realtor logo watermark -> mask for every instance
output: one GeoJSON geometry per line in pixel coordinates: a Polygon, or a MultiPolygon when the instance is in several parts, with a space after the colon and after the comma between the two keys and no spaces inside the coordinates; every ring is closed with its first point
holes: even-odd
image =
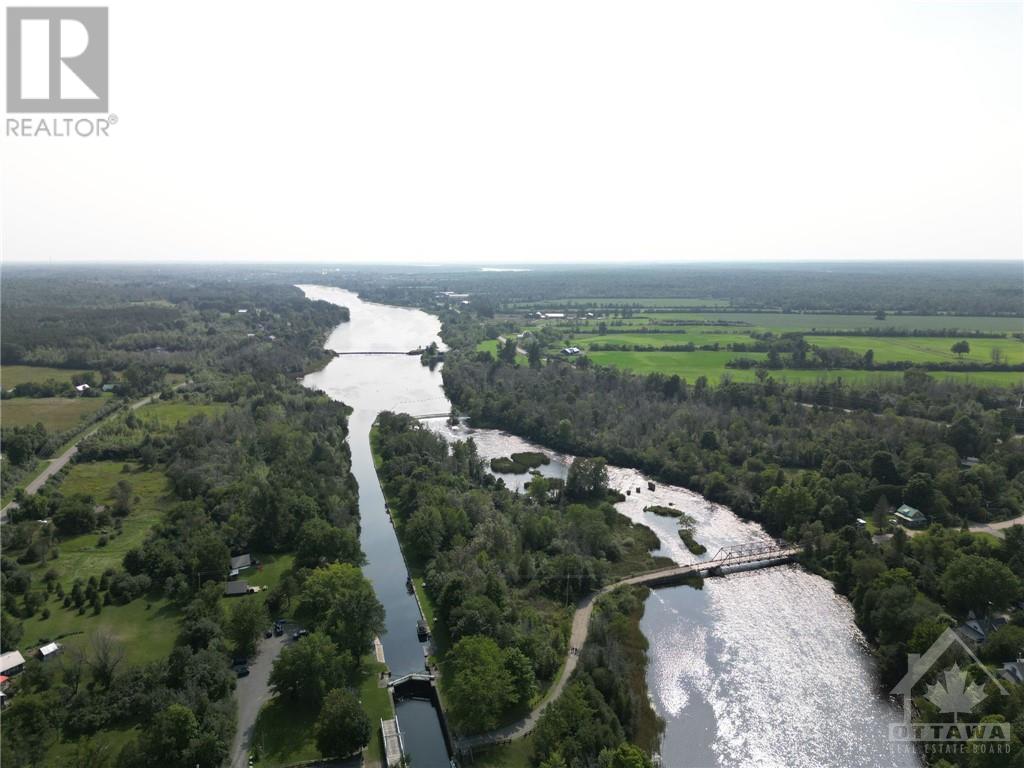
{"type": "Polygon", "coordinates": [[[1011,724],[1004,722],[990,722],[972,721],[971,715],[976,706],[992,694],[955,663],[945,669],[939,677],[924,688],[924,697],[942,713],[953,715],[952,722],[918,722],[914,716],[913,689],[952,647],[959,647],[979,669],[983,670],[1000,695],[1008,695],[1008,691],[977,657],[971,649],[953,629],[947,628],[924,654],[908,654],[908,671],[890,693],[903,698],[903,722],[889,724],[889,740],[896,745],[937,754],[964,753],[1009,754],[1011,724]]]}
{"type": "Polygon", "coordinates": [[[7,11],[7,113],[14,114],[78,115],[78,117],[7,117],[7,136],[109,136],[109,127],[117,122],[116,116],[92,117],[93,113],[107,113],[109,109],[109,38],[108,9],[104,7],[9,7],[7,11]]]}

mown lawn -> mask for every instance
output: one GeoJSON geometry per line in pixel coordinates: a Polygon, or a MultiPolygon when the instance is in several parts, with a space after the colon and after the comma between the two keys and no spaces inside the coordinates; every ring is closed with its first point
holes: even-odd
{"type": "Polygon", "coordinates": [[[42,398],[13,398],[0,401],[0,421],[7,427],[32,425],[41,422],[49,433],[59,433],[74,427],[85,417],[92,414],[108,402],[110,394],[99,397],[66,398],[62,397],[42,398]]]}
{"type": "Polygon", "coordinates": [[[110,605],[104,606],[98,616],[88,606],[81,616],[75,607],[65,608],[54,595],[43,605],[52,611],[49,619],[41,619],[41,610],[35,616],[23,621],[24,633],[20,646],[23,652],[49,641],[59,639],[67,648],[78,647],[88,652],[91,639],[96,633],[103,632],[125,646],[125,663],[138,664],[161,660],[167,657],[172,649],[178,632],[179,610],[165,599],[148,600],[145,596],[122,606],[110,605]]]}
{"type": "Polygon", "coordinates": [[[61,556],[30,568],[34,579],[41,581],[43,573],[53,567],[60,575],[60,582],[67,591],[76,577],[87,580],[92,575],[99,577],[106,568],[118,568],[128,550],[141,544],[150,530],[174,501],[168,494],[168,482],[166,476],[159,470],[143,470],[135,463],[100,461],[74,464],[59,487],[64,495],[83,494],[91,496],[96,504],[113,505],[112,490],[121,479],[127,481],[138,498],[130,514],[123,519],[121,535],[113,536],[113,527],[56,542],[61,556]],[[103,546],[99,545],[100,537],[106,535],[109,541],[103,546]]]}
{"type": "Polygon", "coordinates": [[[14,365],[0,366],[0,386],[5,390],[9,390],[21,384],[28,383],[41,383],[51,380],[70,383],[73,376],[89,372],[83,369],[63,369],[40,366],[14,365]]]}
{"type": "MultiPolygon", "coordinates": [[[[90,737],[93,743],[107,750],[111,756],[116,757],[123,746],[141,733],[140,729],[135,726],[125,728],[106,728],[90,737]]],[[[44,760],[45,768],[63,768],[79,765],[76,761],[77,757],[77,740],[71,739],[67,741],[57,741],[50,747],[44,760]]]]}

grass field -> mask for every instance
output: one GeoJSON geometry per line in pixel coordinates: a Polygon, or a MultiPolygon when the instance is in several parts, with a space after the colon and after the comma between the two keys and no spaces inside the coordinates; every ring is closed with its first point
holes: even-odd
{"type": "Polygon", "coordinates": [[[509,743],[474,752],[473,765],[482,768],[528,768],[532,766],[531,758],[533,751],[533,735],[509,743]]]}
{"type": "Polygon", "coordinates": [[[8,427],[34,425],[40,421],[50,433],[59,433],[74,427],[84,418],[90,415],[107,403],[110,395],[99,397],[67,398],[60,397],[48,398],[16,398],[0,401],[0,423],[8,427]]]}
{"type": "Polygon", "coordinates": [[[1024,319],[1007,317],[983,317],[890,315],[884,320],[876,320],[872,315],[861,315],[737,312],[718,313],[712,312],[702,313],[683,312],[679,313],[652,313],[644,317],[655,320],[677,320],[743,322],[754,328],[778,332],[824,330],[834,329],[845,330],[901,328],[905,329],[936,330],[950,328],[988,332],[1013,333],[1024,332],[1024,319]]]}
{"type": "Polygon", "coordinates": [[[39,366],[13,365],[0,366],[0,385],[5,391],[25,383],[42,383],[49,380],[71,383],[72,377],[88,372],[83,369],[62,369],[39,366]]]}
{"type": "MultiPolygon", "coordinates": [[[[960,358],[949,349],[959,339],[953,338],[888,337],[812,336],[806,336],[807,343],[824,347],[842,347],[862,355],[869,349],[874,350],[874,359],[878,362],[904,361],[921,362],[955,362],[960,358]]],[[[1024,363],[1024,343],[1014,338],[996,339],[967,339],[971,351],[963,356],[962,360],[983,363],[991,362],[993,350],[999,350],[1005,362],[1011,364],[1024,363]]]]}
{"type": "Polygon", "coordinates": [[[58,542],[61,557],[32,567],[33,579],[41,579],[44,572],[53,567],[60,575],[60,583],[69,591],[75,577],[86,579],[93,575],[99,577],[106,568],[118,568],[128,550],[141,544],[147,534],[171,503],[167,487],[167,477],[160,471],[142,471],[137,464],[107,461],[74,464],[60,486],[61,492],[67,495],[82,494],[91,495],[97,504],[111,505],[113,501],[111,492],[118,481],[123,479],[130,483],[138,499],[131,513],[123,519],[122,532],[118,537],[110,536],[105,547],[98,544],[101,535],[110,534],[113,529],[85,534],[58,542]],[[128,472],[121,471],[126,467],[130,468],[128,472]]]}
{"type": "Polygon", "coordinates": [[[726,299],[698,298],[604,298],[588,297],[586,298],[570,298],[547,301],[521,302],[514,305],[521,308],[538,307],[558,308],[563,307],[575,307],[588,308],[592,306],[604,307],[631,306],[662,308],[683,307],[727,307],[731,303],[726,299]]]}
{"type": "Polygon", "coordinates": [[[136,417],[143,422],[167,428],[171,428],[198,415],[215,416],[224,412],[227,406],[222,403],[192,403],[185,401],[175,401],[165,402],[159,401],[147,405],[135,411],[136,417]]]}
{"type": "Polygon", "coordinates": [[[88,650],[91,639],[97,632],[104,632],[125,646],[125,662],[132,665],[165,659],[172,649],[178,632],[178,609],[163,598],[150,603],[145,596],[122,606],[108,605],[96,616],[89,607],[81,616],[75,607],[65,608],[54,596],[43,605],[51,610],[50,619],[41,619],[40,614],[23,621],[24,633],[20,646],[23,651],[34,648],[46,641],[54,640],[66,635],[60,642],[67,647],[76,647],[88,650]]]}
{"type": "MultiPolygon", "coordinates": [[[[958,357],[950,350],[958,337],[839,336],[827,331],[884,328],[931,330],[954,328],[1006,334],[1003,338],[967,339],[971,351],[962,360],[977,363],[991,363],[993,351],[998,350],[1004,363],[1024,364],[1024,342],[1010,334],[1024,332],[1024,321],[1020,318],[889,315],[886,320],[878,320],[872,315],[827,315],[794,313],[650,311],[627,318],[545,321],[527,320],[522,329],[536,331],[542,326],[556,329],[562,337],[545,352],[553,356],[561,345],[581,347],[595,363],[644,374],[678,375],[691,383],[701,376],[716,384],[725,375],[738,382],[756,381],[756,371],[725,368],[727,362],[738,357],[764,359],[766,354],[725,350],[709,352],[590,351],[594,344],[661,347],[691,344],[697,346],[753,343],[750,333],[782,333],[802,331],[811,345],[845,348],[861,356],[871,348],[878,363],[909,361],[913,363],[957,363],[958,357]],[[604,322],[605,333],[575,332],[577,328],[594,331],[604,322]],[[690,321],[702,324],[681,327],[669,321],[690,321]],[[658,329],[657,333],[638,332],[642,328],[658,329]],[[708,323],[743,323],[747,325],[703,324],[708,323]]],[[[782,369],[770,372],[773,379],[800,382],[833,381],[839,379],[855,385],[903,377],[900,371],[782,369]]],[[[985,385],[1024,387],[1024,375],[1020,372],[944,372],[931,372],[932,377],[985,385]]],[[[668,299],[641,300],[649,306],[664,306],[668,299]]],[[[495,351],[495,341],[479,343],[479,350],[495,351]]]]}
{"type": "MultiPolygon", "coordinates": [[[[660,373],[680,376],[692,384],[699,376],[706,376],[709,382],[716,383],[725,375],[738,382],[752,382],[756,380],[755,370],[726,369],[723,363],[741,355],[733,352],[592,352],[587,354],[596,364],[613,366],[641,374],[660,373]]],[[[841,378],[844,382],[857,384],[886,379],[902,379],[902,371],[877,371],[842,369],[829,371],[784,369],[769,372],[777,380],[815,382],[819,380],[832,381],[841,378]]],[[[1024,386],[1024,372],[972,372],[968,373],[935,371],[928,374],[937,379],[946,379],[983,385],[1018,387],[1024,386]]],[[[743,353],[742,357],[764,357],[763,354],[743,353]]]]}

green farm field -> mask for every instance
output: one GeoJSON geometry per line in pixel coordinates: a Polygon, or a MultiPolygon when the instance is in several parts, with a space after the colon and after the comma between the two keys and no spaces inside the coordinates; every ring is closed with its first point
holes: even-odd
{"type": "MultiPolygon", "coordinates": [[[[874,359],[879,362],[903,361],[922,362],[956,362],[960,357],[951,351],[951,347],[958,339],[954,338],[914,337],[862,337],[840,336],[806,336],[807,343],[824,347],[841,347],[863,355],[868,349],[874,350],[874,359]]],[[[991,362],[993,350],[1000,350],[1003,361],[1009,364],[1024,364],[1024,342],[1008,337],[1003,339],[967,339],[971,351],[963,356],[962,360],[983,363],[991,362]]]]}
{"type": "MultiPolygon", "coordinates": [[[[710,383],[717,383],[725,375],[738,382],[751,382],[756,380],[755,370],[725,369],[724,363],[738,356],[735,352],[592,352],[587,354],[596,364],[613,366],[641,374],[660,373],[667,375],[678,375],[692,383],[700,376],[706,376],[710,383]]],[[[810,370],[771,370],[771,376],[778,380],[813,382],[820,380],[831,381],[841,378],[844,382],[858,384],[887,379],[900,379],[904,374],[899,371],[875,371],[841,369],[832,371],[810,370]]],[[[1024,372],[929,372],[935,378],[998,386],[1024,387],[1024,372]]],[[[743,357],[765,357],[752,353],[744,353],[743,357]]]]}
{"type": "Polygon", "coordinates": [[[585,298],[571,298],[548,301],[523,302],[513,305],[521,308],[540,307],[558,308],[565,307],[569,308],[574,307],[588,309],[594,307],[612,307],[625,306],[663,308],[684,307],[729,307],[729,300],[706,298],[605,298],[587,297],[585,298]]]}
{"type": "Polygon", "coordinates": [[[39,366],[13,365],[0,366],[0,385],[5,391],[25,383],[42,383],[49,380],[71,383],[73,376],[88,373],[83,369],[73,370],[39,366]]]}
{"type": "Polygon", "coordinates": [[[8,427],[35,425],[40,421],[50,433],[59,433],[74,427],[84,418],[90,415],[107,403],[110,395],[99,397],[65,398],[61,397],[45,398],[13,398],[0,401],[0,423],[8,427]]]}
{"type": "Polygon", "coordinates": [[[741,322],[748,323],[751,329],[779,332],[831,330],[888,329],[892,328],[928,330],[954,329],[1012,334],[1024,332],[1024,319],[1012,317],[987,317],[891,315],[885,320],[877,320],[871,315],[734,312],[721,313],[709,312],[674,312],[670,313],[651,313],[643,315],[648,321],[673,320],[741,322]]]}

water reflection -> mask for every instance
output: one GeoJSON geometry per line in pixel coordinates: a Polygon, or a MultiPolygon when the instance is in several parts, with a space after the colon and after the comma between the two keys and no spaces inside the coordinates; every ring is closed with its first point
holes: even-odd
{"type": "MultiPolygon", "coordinates": [[[[651,644],[647,680],[655,708],[667,721],[661,756],[666,768],[701,766],[842,767],[919,764],[913,756],[890,754],[887,741],[888,723],[899,716],[878,692],[873,665],[848,603],[834,594],[828,582],[791,565],[707,580],[703,591],[680,587],[652,591],[641,627],[651,644]]],[[[363,546],[370,560],[366,570],[388,612],[385,651],[396,675],[422,664],[421,650],[415,635],[416,608],[404,588],[405,574],[373,469],[368,440],[369,427],[378,412],[385,409],[419,414],[448,412],[450,406],[441,389],[440,373],[423,368],[416,357],[340,357],[304,381],[353,407],[350,438],[354,471],[360,484],[363,546]]],[[[769,539],[760,527],[740,520],[731,511],[685,489],[656,483],[652,492],[646,476],[636,470],[609,467],[611,487],[632,492],[616,509],[655,531],[661,544],[658,553],[683,564],[698,559],[681,544],[675,519],[643,511],[650,505],[673,506],[696,519],[696,536],[711,558],[720,546],[769,539]]],[[[333,332],[326,346],[337,351],[409,350],[437,340],[438,319],[423,312],[361,302],[354,294],[338,289],[304,286],[307,296],[349,306],[352,321],[333,332]]],[[[428,426],[451,441],[472,437],[485,460],[521,451],[544,450],[553,460],[539,470],[546,476],[565,477],[570,459],[504,432],[447,425],[444,418],[427,420],[428,426]]],[[[430,718],[407,717],[404,703],[400,715],[412,755],[427,755],[437,748],[439,730],[418,736],[421,725],[430,730],[430,718]]],[[[500,475],[509,487],[521,490],[530,475],[500,475]]]]}

